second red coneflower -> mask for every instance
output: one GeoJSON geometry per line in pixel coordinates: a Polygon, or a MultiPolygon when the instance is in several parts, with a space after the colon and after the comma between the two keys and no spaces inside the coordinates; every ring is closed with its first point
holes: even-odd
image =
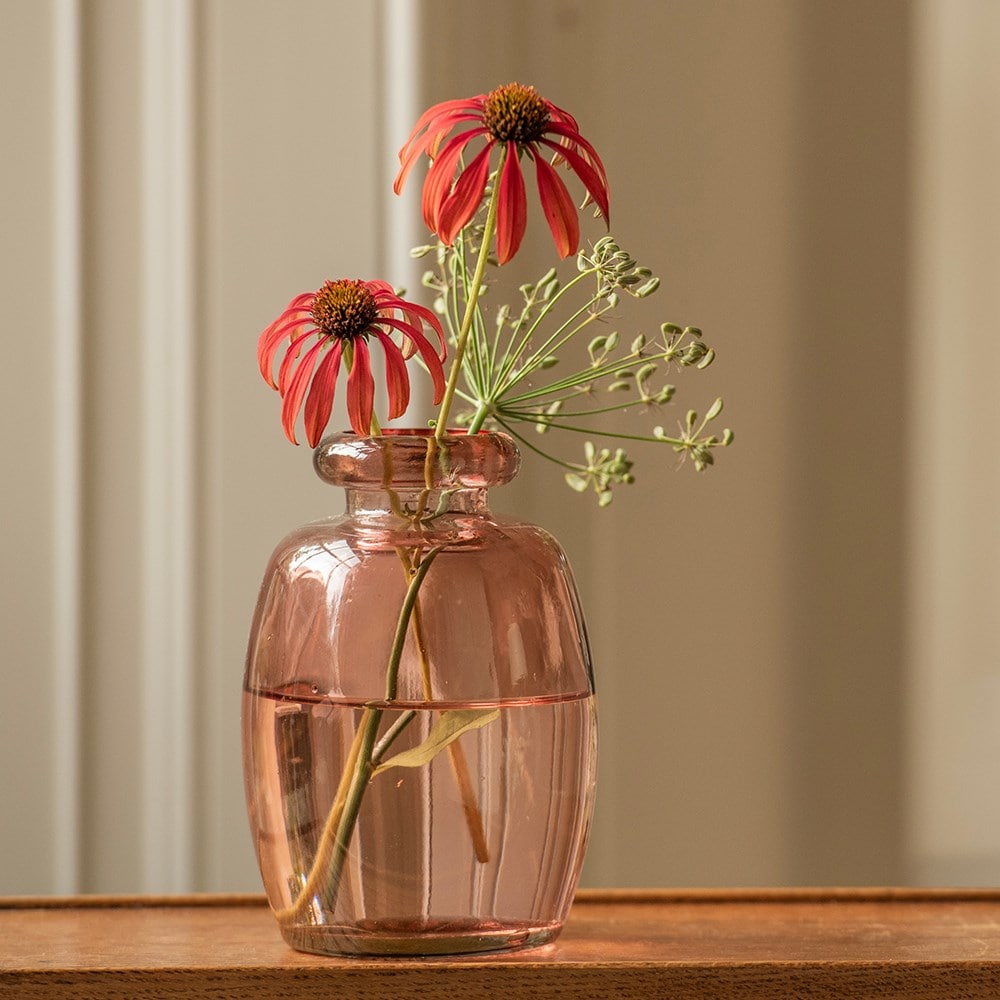
{"type": "Polygon", "coordinates": [[[347,405],[351,426],[358,435],[371,434],[374,403],[374,387],[368,339],[375,337],[385,353],[389,420],[402,416],[408,405],[411,391],[405,361],[418,351],[433,380],[435,405],[441,401],[445,386],[442,362],[446,355],[443,330],[436,316],[428,309],[400,298],[386,282],[343,279],[325,282],[320,290],[296,295],[278,318],[263,331],[258,342],[258,360],[262,377],[282,396],[282,423],[287,438],[296,444],[294,427],[304,402],[304,423],[309,446],[317,445],[329,420],[342,361],[348,366],[347,405]],[[284,341],[289,341],[275,382],[272,366],[279,349],[284,341]],[[434,331],[441,347],[437,351],[423,331],[424,323],[434,331]],[[318,340],[302,354],[310,338],[318,340]]]}
{"type": "Polygon", "coordinates": [[[423,187],[422,207],[425,223],[447,245],[451,245],[459,231],[472,219],[482,201],[489,178],[491,153],[496,146],[505,151],[498,181],[497,218],[497,259],[503,264],[516,254],[525,230],[527,211],[525,185],[520,163],[522,154],[533,160],[541,204],[561,258],[577,251],[579,240],[579,224],[573,200],[549,157],[554,154],[555,162],[563,161],[578,176],[607,223],[609,216],[609,193],[605,169],[593,146],[581,136],[574,116],[541,97],[533,87],[510,83],[484,95],[437,104],[423,114],[399,154],[401,168],[393,186],[398,195],[413,165],[424,153],[434,158],[423,187]],[[454,178],[466,145],[479,137],[486,137],[486,145],[454,178]],[[464,129],[442,146],[449,133],[458,127],[464,129]]]}

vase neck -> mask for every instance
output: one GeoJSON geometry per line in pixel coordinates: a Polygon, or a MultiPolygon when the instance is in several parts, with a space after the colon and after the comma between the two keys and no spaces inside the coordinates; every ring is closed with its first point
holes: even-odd
{"type": "Polygon", "coordinates": [[[450,434],[437,441],[428,431],[387,430],[381,435],[365,437],[343,434],[326,437],[314,452],[314,464],[319,477],[331,485],[344,487],[348,492],[348,508],[355,511],[383,509],[392,512],[398,508],[435,513],[438,509],[456,511],[485,509],[486,488],[502,485],[512,480],[518,470],[519,456],[513,439],[501,433],[450,434]]]}
{"type": "Polygon", "coordinates": [[[347,513],[356,517],[412,520],[432,518],[438,515],[452,513],[488,514],[488,490],[484,488],[414,489],[409,486],[399,489],[391,487],[385,488],[367,485],[346,487],[347,513]]]}

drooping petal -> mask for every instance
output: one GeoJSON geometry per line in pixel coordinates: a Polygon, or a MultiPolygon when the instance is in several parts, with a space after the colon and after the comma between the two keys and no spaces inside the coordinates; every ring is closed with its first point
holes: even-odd
{"type": "Polygon", "coordinates": [[[294,426],[297,419],[308,384],[320,352],[324,346],[324,342],[320,341],[306,353],[288,384],[287,389],[283,392],[282,417],[282,424],[286,436],[292,444],[297,444],[294,432],[294,426]]]}
{"type": "MultiPolygon", "coordinates": [[[[578,136],[575,141],[581,145],[586,155],[581,154],[574,144],[569,143],[561,144],[544,138],[539,141],[550,148],[566,160],[572,170],[579,176],[590,196],[598,206],[607,224],[610,220],[609,213],[609,189],[603,165],[591,146],[578,136]]],[[[551,125],[549,131],[554,131],[551,125]]]]}
{"type": "Polygon", "coordinates": [[[547,106],[552,120],[563,123],[570,127],[575,132],[579,133],[579,127],[576,119],[571,113],[547,100],[545,102],[547,106]]]}
{"type": "Polygon", "coordinates": [[[491,143],[486,145],[483,149],[462,172],[451,193],[441,206],[436,222],[436,232],[443,243],[449,245],[453,244],[456,235],[470,220],[476,213],[481,203],[489,175],[489,159],[492,148],[491,143]]]}
{"type": "Polygon", "coordinates": [[[443,397],[445,389],[445,380],[442,360],[435,351],[434,347],[424,334],[417,328],[401,321],[383,317],[378,322],[384,325],[400,330],[415,346],[433,380],[435,391],[433,402],[437,405],[443,397]]]}
{"type": "Polygon", "coordinates": [[[516,253],[522,240],[526,226],[527,208],[524,179],[520,167],[516,142],[510,141],[507,146],[507,152],[500,177],[497,210],[497,258],[500,264],[507,263],[516,253]]]}
{"type": "Polygon", "coordinates": [[[463,134],[452,139],[433,161],[426,175],[421,193],[421,211],[425,225],[433,232],[437,232],[437,221],[441,208],[451,191],[456,168],[461,158],[466,143],[472,140],[467,138],[463,134]]]}
{"type": "Polygon", "coordinates": [[[451,130],[461,123],[482,121],[481,112],[471,111],[466,113],[448,115],[432,121],[425,134],[419,137],[416,141],[409,143],[400,150],[401,167],[394,181],[393,187],[395,194],[400,194],[414,165],[425,155],[434,160],[438,157],[441,145],[451,130]]]}
{"type": "Polygon", "coordinates": [[[422,114],[398,154],[401,168],[394,182],[394,192],[399,194],[412,167],[422,154],[431,152],[436,153],[436,147],[451,128],[461,121],[482,119],[482,108],[484,97],[452,100],[433,105],[422,114]]]}
{"type": "Polygon", "coordinates": [[[314,330],[309,330],[290,343],[287,349],[280,368],[276,388],[283,397],[286,393],[293,363],[299,356],[305,342],[318,332],[314,330]]]}
{"type": "Polygon", "coordinates": [[[359,337],[353,341],[353,358],[347,386],[347,405],[349,418],[353,429],[358,436],[368,436],[371,432],[371,425],[374,402],[374,381],[371,371],[369,350],[363,338],[359,337]]]}
{"type": "Polygon", "coordinates": [[[445,334],[438,316],[428,308],[415,303],[403,302],[404,312],[411,323],[419,328],[421,318],[424,323],[432,328],[438,337],[439,345],[439,357],[442,362],[447,358],[447,347],[445,334]]]}
{"type": "Polygon", "coordinates": [[[342,350],[342,344],[338,339],[331,347],[316,371],[305,404],[304,419],[307,441],[311,447],[315,447],[319,442],[330,418],[340,366],[342,350]]]}
{"type": "Polygon", "coordinates": [[[440,346],[439,357],[443,362],[447,355],[446,337],[438,316],[427,307],[400,298],[388,283],[371,281],[368,286],[372,288],[381,315],[376,322],[388,325],[404,334],[401,347],[404,359],[409,359],[416,352],[411,336],[414,327],[419,334],[423,324],[430,326],[437,336],[440,346]]]}
{"type": "Polygon", "coordinates": [[[433,162],[427,174],[422,191],[422,212],[425,223],[430,230],[440,234],[439,220],[443,207],[451,192],[455,170],[464,149],[468,142],[485,131],[485,129],[477,129],[465,132],[453,138],[433,162]]]}
{"type": "MultiPolygon", "coordinates": [[[[473,129],[456,136],[448,143],[431,165],[424,180],[424,185],[420,200],[421,207],[427,228],[440,235],[441,229],[441,217],[444,212],[445,206],[452,196],[452,183],[455,178],[455,170],[467,145],[474,139],[484,133],[486,129],[473,129]]],[[[461,172],[459,183],[472,167],[476,161],[461,172]]],[[[488,143],[485,150],[491,149],[488,143]]]]}
{"type": "Polygon", "coordinates": [[[581,153],[598,173],[605,187],[607,187],[607,174],[602,161],[594,146],[582,136],[577,127],[570,127],[565,124],[557,122],[550,122],[546,129],[546,133],[562,136],[562,145],[571,145],[575,151],[581,153]]]}
{"type": "Polygon", "coordinates": [[[542,155],[535,156],[537,182],[542,207],[551,231],[559,256],[563,258],[575,253],[579,244],[579,224],[575,205],[565,185],[556,171],[542,155]]]}
{"type": "Polygon", "coordinates": [[[410,386],[404,358],[399,348],[386,333],[375,329],[375,334],[382,345],[385,353],[386,381],[389,405],[388,415],[389,419],[394,419],[402,415],[408,407],[410,395],[410,386]]]}
{"type": "Polygon", "coordinates": [[[294,331],[309,321],[310,317],[308,310],[296,311],[290,318],[287,310],[262,333],[258,341],[257,354],[260,373],[265,381],[273,388],[278,388],[273,378],[273,365],[275,356],[282,342],[288,337],[294,335],[294,331]]]}
{"type": "Polygon", "coordinates": [[[481,113],[484,96],[470,98],[454,99],[433,105],[421,114],[410,134],[400,153],[401,160],[408,148],[425,129],[430,130],[432,125],[439,125],[440,121],[465,111],[481,113]]]}
{"type": "MultiPolygon", "coordinates": [[[[389,329],[394,330],[401,334],[402,343],[398,345],[405,360],[409,360],[416,352],[417,341],[421,338],[427,339],[424,334],[420,323],[413,324],[408,318],[402,318],[388,315],[380,317],[377,323],[389,329]]],[[[444,358],[440,356],[440,361],[444,358]]]]}
{"type": "Polygon", "coordinates": [[[388,302],[389,298],[402,302],[392,285],[390,283],[380,279],[372,279],[365,282],[369,290],[380,305],[384,302],[388,302]]]}

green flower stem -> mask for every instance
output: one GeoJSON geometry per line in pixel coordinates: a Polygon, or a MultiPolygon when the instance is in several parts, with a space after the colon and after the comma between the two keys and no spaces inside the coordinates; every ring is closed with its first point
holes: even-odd
{"type": "Polygon", "coordinates": [[[520,314],[515,322],[510,326],[503,352],[500,352],[499,347],[501,336],[499,329],[493,340],[493,345],[491,353],[491,373],[496,370],[497,358],[502,359],[501,374],[505,369],[506,360],[509,356],[520,334],[522,329],[529,320],[531,311],[537,303],[540,292],[540,286],[536,285],[525,302],[520,314]]]}
{"type": "MultiPolygon", "coordinates": [[[[470,778],[467,762],[462,748],[456,741],[448,745],[450,761],[477,859],[482,863],[489,862],[489,851],[480,810],[470,778]]],[[[425,701],[429,703],[433,700],[430,663],[419,596],[414,601],[411,624],[415,647],[418,657],[425,701]]],[[[395,737],[394,725],[376,747],[373,756],[373,764],[377,764],[384,751],[395,737]]],[[[397,552],[406,574],[412,573],[415,568],[403,549],[397,547],[397,552]]],[[[403,721],[404,715],[396,725],[403,721]]]]}
{"type": "MultiPolygon", "coordinates": [[[[595,271],[591,269],[577,275],[558,290],[544,305],[537,316],[525,332],[520,342],[515,349],[507,352],[497,382],[501,387],[499,391],[503,391],[505,381],[519,358],[527,348],[538,326],[555,307],[561,297],[578,283],[595,271]]],[[[574,319],[591,306],[597,299],[592,297],[588,303],[567,320],[551,335],[543,346],[533,353],[536,357],[543,354],[547,348],[574,319]]]]}
{"type": "Polygon", "coordinates": [[[590,324],[601,319],[608,309],[590,312],[584,320],[563,335],[563,331],[597,300],[592,300],[560,326],[550,338],[529,357],[516,377],[507,379],[497,390],[495,396],[499,398],[508,390],[514,386],[535,368],[544,357],[556,354],[564,345],[575,337],[590,324]],[[562,334],[561,338],[556,343],[554,339],[562,334]]]}
{"type": "Polygon", "coordinates": [[[496,417],[498,423],[517,440],[540,456],[570,471],[585,471],[582,466],[567,462],[546,452],[530,442],[526,437],[521,434],[499,416],[496,417]]]}
{"type": "Polygon", "coordinates": [[[484,423],[495,410],[488,401],[478,401],[477,409],[469,425],[468,430],[468,434],[476,434],[481,430],[484,423]]]}
{"type": "MultiPolygon", "coordinates": [[[[441,441],[447,434],[447,423],[450,410],[460,376],[469,333],[473,323],[490,247],[496,227],[499,192],[499,183],[495,183],[491,195],[475,272],[468,294],[465,312],[445,393],[443,397],[435,430],[435,439],[441,441]]],[[[506,146],[501,155],[497,173],[497,177],[501,176],[506,155],[506,146]]]]}
{"type": "Polygon", "coordinates": [[[373,767],[377,766],[396,739],[409,724],[416,715],[416,710],[410,709],[403,713],[390,727],[372,749],[371,760],[373,767]]]}
{"type": "Polygon", "coordinates": [[[658,437],[650,435],[640,435],[606,431],[598,431],[593,429],[546,421],[548,427],[555,429],[571,431],[596,437],[612,439],[675,444],[676,445],[685,445],[689,443],[685,439],[665,437],[658,437]]]}
{"type": "Polygon", "coordinates": [[[418,595],[421,584],[435,558],[443,549],[444,545],[437,545],[428,550],[417,567],[411,579],[401,608],[387,669],[385,701],[390,702],[395,700],[398,686],[398,674],[408,626],[418,595]]]}
{"type": "Polygon", "coordinates": [[[364,793],[374,768],[372,757],[378,731],[384,710],[368,706],[364,711],[359,731],[361,735],[360,748],[335,836],[329,867],[321,894],[324,909],[332,911],[335,906],[347,853],[359,813],[364,793]]]}
{"type": "Polygon", "coordinates": [[[635,356],[628,356],[610,364],[584,370],[567,377],[540,387],[503,400],[504,405],[514,405],[549,396],[554,393],[600,380],[634,367],[638,360],[635,356]]]}
{"type": "MultiPolygon", "coordinates": [[[[469,332],[469,340],[466,361],[470,369],[468,374],[471,383],[480,386],[488,385],[488,377],[484,369],[483,357],[485,346],[482,342],[482,319],[477,302],[469,332]]],[[[466,250],[467,243],[463,231],[456,239],[456,261],[460,259],[460,268],[463,293],[467,302],[470,290],[466,250]]],[[[456,295],[457,302],[457,281],[455,281],[456,295]]],[[[486,245],[488,254],[488,241],[486,245]]]]}
{"type": "MultiPolygon", "coordinates": [[[[620,412],[637,406],[651,404],[652,400],[639,398],[626,400],[610,406],[586,410],[560,411],[561,416],[574,418],[599,415],[611,412],[620,412]]],[[[505,415],[528,422],[541,423],[547,423],[549,418],[547,414],[520,410],[505,405],[497,409],[505,415]]],[[[572,396],[561,397],[561,399],[578,398],[579,393],[572,396]]],[[[546,400],[546,402],[553,403],[557,400],[546,400]]]]}
{"type": "MultiPolygon", "coordinates": [[[[348,849],[355,828],[363,797],[375,765],[376,739],[385,709],[369,705],[364,709],[344,775],[353,769],[346,791],[339,789],[321,835],[314,862],[302,890],[291,907],[277,913],[279,920],[294,920],[310,905],[311,897],[319,891],[325,909],[332,910],[336,902],[348,849]],[[317,885],[322,876],[322,889],[317,885]]],[[[434,560],[444,547],[439,545],[428,550],[411,578],[400,612],[387,669],[385,702],[392,702],[396,699],[398,674],[407,631],[420,587],[434,560]]]]}

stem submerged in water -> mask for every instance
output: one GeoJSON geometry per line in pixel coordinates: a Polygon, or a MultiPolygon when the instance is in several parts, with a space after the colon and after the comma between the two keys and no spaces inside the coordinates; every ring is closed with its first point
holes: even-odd
{"type": "MultiPolygon", "coordinates": [[[[375,766],[374,757],[377,736],[384,712],[383,708],[365,706],[333,804],[322,832],[315,859],[302,890],[291,906],[276,913],[279,922],[297,920],[318,894],[325,910],[332,911],[338,894],[348,848],[353,834],[364,793],[375,766]]],[[[444,546],[439,545],[428,550],[411,578],[400,612],[386,674],[385,702],[392,702],[396,698],[398,674],[405,638],[421,584],[431,565],[444,546]]]]}

